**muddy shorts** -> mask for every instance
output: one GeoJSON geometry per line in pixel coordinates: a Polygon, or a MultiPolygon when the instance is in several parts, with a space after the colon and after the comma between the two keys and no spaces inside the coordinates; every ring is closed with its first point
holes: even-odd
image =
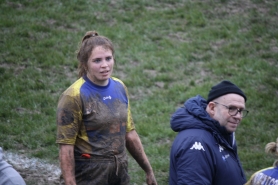
{"type": "Polygon", "coordinates": [[[75,157],[75,171],[76,181],[77,185],[129,185],[130,177],[129,179],[128,170],[128,162],[126,152],[125,154],[112,156],[111,157],[95,156],[91,156],[91,158],[90,159],[86,159],[81,157],[75,157]]]}

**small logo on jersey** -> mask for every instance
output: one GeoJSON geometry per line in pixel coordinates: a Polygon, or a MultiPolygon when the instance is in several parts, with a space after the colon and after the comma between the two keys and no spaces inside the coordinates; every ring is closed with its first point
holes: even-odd
{"type": "Polygon", "coordinates": [[[111,99],[112,99],[111,96],[107,96],[102,98],[104,99],[102,100],[111,99]]]}
{"type": "Polygon", "coordinates": [[[197,150],[201,150],[205,151],[201,143],[199,142],[195,142],[191,148],[189,149],[193,150],[193,149],[197,150]]]}

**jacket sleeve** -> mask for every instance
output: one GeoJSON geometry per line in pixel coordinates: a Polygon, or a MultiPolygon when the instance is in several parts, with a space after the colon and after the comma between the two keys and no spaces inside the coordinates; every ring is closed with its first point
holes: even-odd
{"type": "Polygon", "coordinates": [[[180,147],[176,154],[177,174],[177,179],[178,185],[209,185],[213,184],[212,180],[214,176],[214,160],[213,153],[210,148],[205,141],[195,137],[187,137],[184,141],[180,143],[180,147]]]}

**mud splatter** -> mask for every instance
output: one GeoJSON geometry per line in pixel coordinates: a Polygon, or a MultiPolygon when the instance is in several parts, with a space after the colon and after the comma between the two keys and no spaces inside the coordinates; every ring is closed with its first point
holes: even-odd
{"type": "Polygon", "coordinates": [[[3,155],[3,159],[7,161],[10,164],[19,172],[25,181],[27,185],[58,185],[61,172],[59,167],[58,165],[50,164],[40,159],[36,158],[29,158],[23,155],[19,154],[15,154],[10,152],[4,151],[3,155]]]}

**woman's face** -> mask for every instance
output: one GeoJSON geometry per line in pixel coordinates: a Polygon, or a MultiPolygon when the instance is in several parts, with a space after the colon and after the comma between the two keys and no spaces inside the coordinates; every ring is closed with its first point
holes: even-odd
{"type": "Polygon", "coordinates": [[[111,76],[113,71],[114,61],[113,55],[111,50],[102,46],[98,46],[93,49],[89,58],[87,62],[87,77],[95,84],[101,86],[106,86],[108,83],[108,81],[111,76]]]}

